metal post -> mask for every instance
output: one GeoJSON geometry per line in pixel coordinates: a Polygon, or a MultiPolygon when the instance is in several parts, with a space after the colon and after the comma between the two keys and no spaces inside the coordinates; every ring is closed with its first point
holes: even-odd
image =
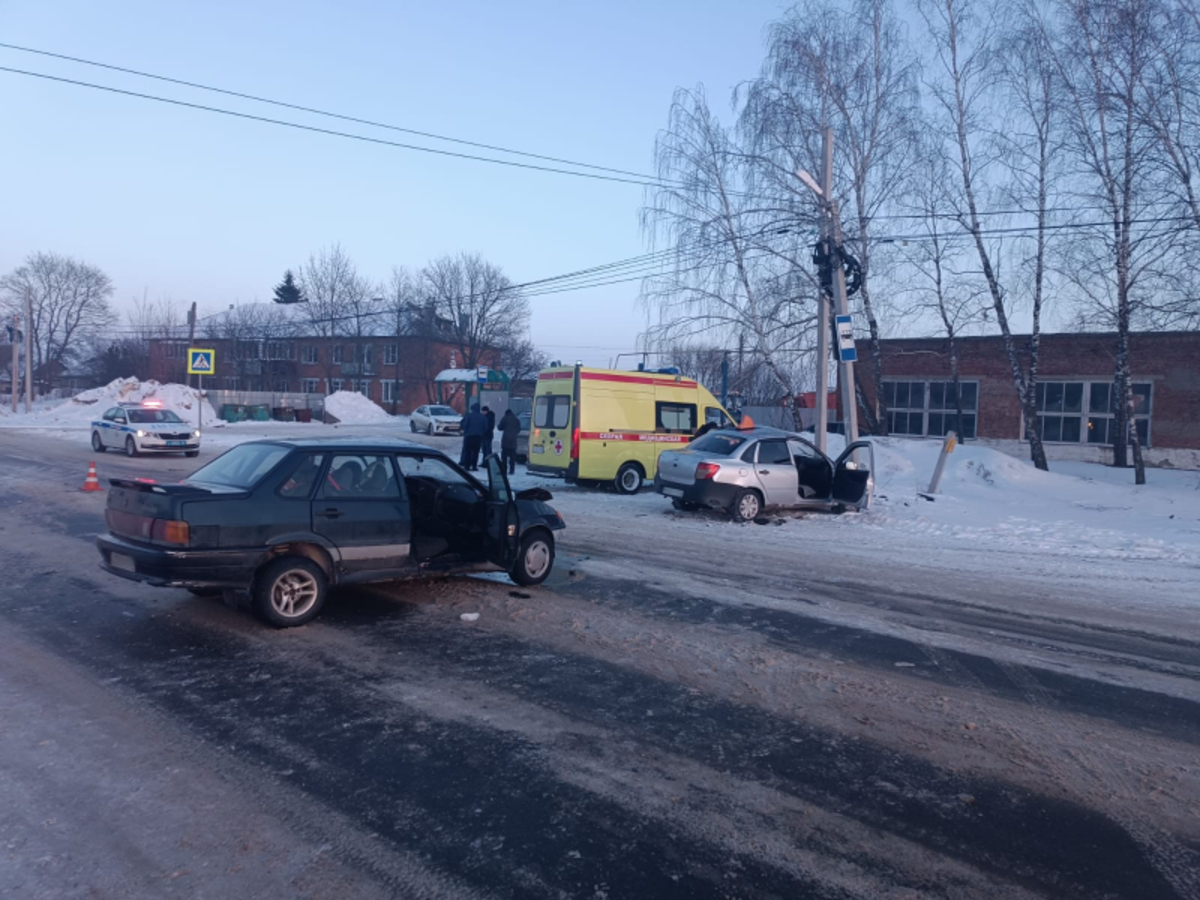
{"type": "Polygon", "coordinates": [[[728,351],[726,351],[723,356],[721,367],[721,402],[723,407],[727,410],[729,405],[728,386],[729,366],[728,351]]]}
{"type": "Polygon", "coordinates": [[[26,383],[25,390],[26,397],[25,401],[27,414],[32,411],[33,393],[32,347],[33,333],[32,294],[26,290],[25,301],[25,376],[26,383]]]}
{"type": "Polygon", "coordinates": [[[953,451],[956,445],[957,437],[955,432],[951,431],[947,434],[928,488],[927,494],[931,495],[936,493],[941,478],[943,474],[948,457],[953,451]]]}
{"type": "MultiPolygon", "coordinates": [[[[833,232],[834,254],[833,283],[837,314],[843,316],[849,316],[848,300],[846,292],[845,274],[840,255],[842,241],[837,202],[831,202],[831,224],[833,232]]],[[[848,444],[858,440],[857,409],[855,399],[854,362],[841,362],[840,369],[845,436],[848,444]]]]}
{"type": "MultiPolygon", "coordinates": [[[[823,289],[819,291],[818,328],[818,341],[815,404],[816,410],[814,430],[818,448],[824,454],[827,450],[828,412],[828,366],[830,355],[830,333],[829,300],[823,289]]],[[[821,237],[827,251],[833,251],[833,238],[828,210],[828,199],[832,190],[832,163],[833,135],[831,127],[823,131],[822,156],[822,203],[823,209],[821,237]]]]}

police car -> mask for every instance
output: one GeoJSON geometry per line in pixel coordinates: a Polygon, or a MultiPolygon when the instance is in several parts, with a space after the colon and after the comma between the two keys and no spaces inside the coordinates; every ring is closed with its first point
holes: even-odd
{"type": "Polygon", "coordinates": [[[91,421],[91,442],[94,450],[99,453],[111,449],[123,450],[130,457],[143,453],[179,452],[188,457],[197,457],[200,444],[200,431],[184,421],[173,411],[162,408],[162,401],[146,400],[140,403],[121,403],[107,410],[99,420],[91,421]]]}

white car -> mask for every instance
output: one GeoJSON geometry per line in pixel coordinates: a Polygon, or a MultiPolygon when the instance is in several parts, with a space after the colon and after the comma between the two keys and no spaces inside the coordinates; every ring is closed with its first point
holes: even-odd
{"type": "Polygon", "coordinates": [[[91,424],[91,441],[93,450],[100,453],[110,449],[122,450],[130,457],[143,453],[182,453],[188,457],[197,457],[199,450],[201,433],[194,425],[184,422],[174,411],[163,409],[160,402],[148,400],[141,403],[122,403],[107,410],[99,420],[93,420],[91,424]]]}
{"type": "Polygon", "coordinates": [[[450,434],[460,434],[462,415],[449,406],[439,405],[426,405],[418,408],[410,414],[410,430],[415,433],[422,432],[429,435],[450,434]]]}

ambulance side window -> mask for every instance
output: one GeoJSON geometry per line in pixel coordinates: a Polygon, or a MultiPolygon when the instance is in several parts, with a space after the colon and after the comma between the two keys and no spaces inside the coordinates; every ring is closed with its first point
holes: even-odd
{"type": "Polygon", "coordinates": [[[734,427],[734,424],[728,415],[720,407],[706,407],[705,412],[705,417],[706,423],[713,424],[720,428],[730,427],[734,427]]]}
{"type": "Polygon", "coordinates": [[[696,429],[696,409],[694,405],[658,401],[656,405],[656,431],[676,433],[693,433],[696,429]]]}

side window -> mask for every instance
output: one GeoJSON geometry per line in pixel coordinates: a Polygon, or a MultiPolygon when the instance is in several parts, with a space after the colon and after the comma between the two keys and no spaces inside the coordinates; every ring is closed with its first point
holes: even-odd
{"type": "Polygon", "coordinates": [[[743,452],[740,458],[744,461],[753,465],[757,454],[757,444],[751,443],[743,452]]]}
{"type": "Polygon", "coordinates": [[[758,463],[768,465],[792,465],[792,460],[786,442],[782,440],[770,440],[759,442],[758,463]]]}
{"type": "Polygon", "coordinates": [[[117,424],[127,424],[126,414],[123,409],[118,408],[113,411],[113,417],[112,421],[117,424]]]}
{"type": "Polygon", "coordinates": [[[656,431],[663,431],[675,433],[693,433],[696,429],[696,405],[665,402],[659,401],[656,405],[656,431]]]}
{"type": "Polygon", "coordinates": [[[278,490],[280,497],[292,499],[308,499],[316,482],[317,477],[324,460],[324,454],[305,454],[278,490]]]}
{"type": "Polygon", "coordinates": [[[345,454],[333,456],[326,478],[322,481],[319,491],[319,498],[330,500],[363,499],[398,499],[402,496],[393,461],[390,456],[366,454],[345,454]]]}
{"type": "Polygon", "coordinates": [[[398,461],[400,469],[404,477],[424,478],[447,484],[475,486],[465,477],[444,460],[437,457],[409,456],[399,456],[398,461]]]}
{"type": "Polygon", "coordinates": [[[719,427],[732,427],[733,423],[727,414],[719,407],[705,407],[705,420],[706,424],[713,424],[719,427]]]}
{"type": "Polygon", "coordinates": [[[788,442],[788,447],[794,457],[805,459],[819,459],[817,451],[806,443],[800,441],[792,440],[788,442]]]}
{"type": "Polygon", "coordinates": [[[108,421],[112,421],[115,417],[116,412],[116,408],[111,408],[106,410],[102,417],[103,420],[108,421]]]}

